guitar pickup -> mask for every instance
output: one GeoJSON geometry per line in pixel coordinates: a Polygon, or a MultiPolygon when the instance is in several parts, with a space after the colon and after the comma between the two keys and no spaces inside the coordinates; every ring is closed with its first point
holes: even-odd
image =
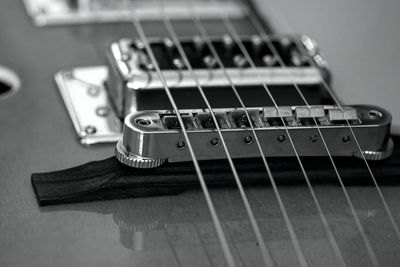
{"type": "MultiPolygon", "coordinates": [[[[216,49],[226,69],[226,72],[220,68],[206,44],[198,35],[192,38],[184,38],[180,41],[196,76],[198,81],[193,78],[193,73],[187,69],[179,53],[170,39],[150,39],[150,44],[165,80],[169,88],[174,91],[178,102],[182,99],[187,108],[202,108],[202,100],[198,97],[187,98],[188,95],[196,95],[197,85],[219,91],[221,95],[232,95],[231,82],[237,87],[246,87],[250,91],[264,83],[271,87],[290,85],[294,83],[299,85],[312,86],[320,84],[326,78],[325,65],[318,64],[314,60],[316,47],[312,48],[303,45],[299,47],[298,43],[305,43],[305,37],[291,36],[272,36],[270,47],[258,36],[246,37],[242,39],[256,65],[257,69],[252,68],[246,63],[246,59],[241,55],[240,50],[229,36],[212,39],[212,44],[216,49]],[[286,67],[282,67],[279,63],[278,56],[270,50],[271,44],[275,47],[286,67]]],[[[128,39],[123,39],[111,44],[107,52],[109,75],[106,85],[111,99],[119,117],[123,118],[129,113],[146,109],[170,109],[169,102],[165,95],[163,85],[141,41],[128,39]]],[[[244,94],[252,94],[244,90],[244,94]]],[[[250,106],[259,106],[251,103],[250,106]]]]}
{"type": "MultiPolygon", "coordinates": [[[[348,124],[349,122],[366,159],[371,160],[378,160],[386,158],[392,153],[393,147],[389,136],[391,117],[388,112],[380,108],[372,106],[348,106],[341,108],[334,106],[292,106],[276,108],[272,107],[248,108],[249,118],[243,109],[239,108],[231,109],[217,109],[213,110],[223,137],[232,158],[252,158],[260,156],[251,127],[253,126],[265,157],[287,157],[294,156],[294,151],[288,136],[288,132],[300,156],[327,156],[327,152],[323,144],[325,142],[329,149],[332,156],[353,156],[362,157],[348,124]],[[323,140],[318,133],[315,122],[322,134],[323,140]],[[308,123],[311,119],[315,123],[308,123]]],[[[116,148],[116,156],[122,163],[136,167],[155,167],[166,161],[173,162],[192,161],[175,112],[160,110],[153,111],[140,111],[129,114],[125,119],[123,135],[116,148]],[[143,161],[149,164],[140,165],[143,161]]],[[[196,110],[181,110],[181,115],[196,157],[200,160],[225,159],[226,155],[214,122],[209,111],[202,109],[196,110]]]]}

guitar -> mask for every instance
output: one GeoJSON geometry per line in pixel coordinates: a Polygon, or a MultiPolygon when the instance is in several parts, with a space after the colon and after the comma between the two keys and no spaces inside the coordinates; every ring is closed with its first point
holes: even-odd
{"type": "MultiPolygon", "coordinates": [[[[0,92],[6,92],[0,103],[2,153],[0,189],[1,217],[0,262],[2,266],[79,266],[84,265],[193,266],[397,266],[400,261],[398,254],[400,247],[398,181],[399,138],[390,135],[391,115],[386,109],[396,110],[392,107],[369,105],[345,105],[338,100],[342,93],[332,86],[331,78],[337,79],[314,40],[306,36],[279,33],[279,19],[259,13],[266,5],[244,1],[189,1],[158,1],[158,5],[115,0],[114,5],[98,2],[91,6],[88,1],[62,1],[37,13],[29,4],[40,1],[24,1],[34,23],[27,15],[21,2],[8,1],[0,11],[4,26],[13,22],[13,27],[1,27],[2,50],[0,63],[8,68],[1,72],[0,92]],[[76,23],[72,25],[38,27],[33,24],[76,23]]],[[[339,62],[341,55],[334,55],[339,62]]]]}

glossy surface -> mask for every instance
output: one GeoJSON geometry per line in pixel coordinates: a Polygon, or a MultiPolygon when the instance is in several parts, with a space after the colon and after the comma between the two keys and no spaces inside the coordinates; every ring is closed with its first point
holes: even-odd
{"type": "Polygon", "coordinates": [[[254,0],[259,4],[261,12],[268,15],[270,21],[278,32],[285,33],[304,33],[315,39],[320,46],[329,63],[329,67],[334,73],[333,83],[340,99],[346,104],[368,104],[373,103],[377,105],[386,107],[394,116],[393,130],[400,135],[400,106],[397,102],[400,98],[399,89],[400,80],[399,73],[400,54],[398,50],[400,46],[400,17],[397,12],[400,8],[400,0],[354,0],[350,1],[344,0],[331,1],[311,0],[254,0]]]}
{"type": "MultiPolygon", "coordinates": [[[[67,113],[53,81],[55,71],[74,67],[104,64],[104,45],[121,36],[131,36],[133,29],[131,24],[89,25],[78,27],[61,27],[35,28],[29,20],[20,1],[6,0],[1,2],[0,15],[0,65],[5,65],[17,72],[22,80],[22,88],[16,95],[0,102],[0,266],[162,266],[222,266],[224,261],[202,194],[199,190],[189,191],[179,196],[86,203],[42,208],[38,207],[30,182],[30,173],[57,170],[108,157],[113,153],[113,145],[84,147],[79,144],[67,113]]],[[[308,261],[312,266],[337,266],[326,238],[315,208],[305,185],[280,185],[279,189],[308,261]]],[[[348,188],[351,197],[382,266],[399,266],[399,245],[374,188],[367,186],[353,186],[348,188]]],[[[369,266],[367,255],[340,188],[335,184],[319,184],[314,187],[347,263],[351,266],[369,266]]],[[[296,259],[271,187],[245,188],[266,241],[278,266],[296,266],[296,259]]],[[[212,195],[239,262],[249,266],[260,265],[261,259],[245,212],[236,189],[212,189],[212,195]]],[[[396,219],[400,221],[400,189],[396,186],[384,186],[383,191],[396,219]]],[[[167,33],[157,25],[151,24],[145,30],[153,36],[167,33]]],[[[178,28],[183,36],[193,31],[187,24],[178,28]]],[[[216,35],[222,28],[209,25],[216,35]]],[[[242,27],[243,32],[251,32],[247,27],[242,27]]]]}

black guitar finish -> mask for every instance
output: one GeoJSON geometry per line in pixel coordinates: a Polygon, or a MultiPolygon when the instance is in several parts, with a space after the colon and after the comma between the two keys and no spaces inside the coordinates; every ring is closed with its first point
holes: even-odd
{"type": "MultiPolygon", "coordinates": [[[[128,23],[38,28],[34,27],[26,14],[21,1],[4,0],[0,9],[0,63],[16,71],[22,80],[22,88],[17,94],[0,102],[1,147],[0,176],[0,266],[220,266],[226,264],[200,189],[187,190],[177,195],[62,205],[50,207],[39,207],[30,179],[32,173],[55,171],[110,157],[114,145],[103,145],[88,147],[81,146],[77,140],[67,113],[53,81],[55,71],[81,66],[101,65],[105,63],[104,46],[110,42],[124,36],[135,37],[132,25],[128,23]]],[[[311,266],[337,266],[318,215],[308,190],[302,183],[278,184],[283,200],[299,238],[307,260],[311,266]]],[[[398,266],[400,261],[399,254],[400,246],[374,187],[367,183],[357,183],[347,187],[380,263],[384,266],[398,266]]],[[[330,183],[317,183],[313,185],[348,266],[370,266],[366,251],[342,193],[336,182],[330,183]]],[[[232,187],[218,187],[211,190],[211,194],[229,239],[233,246],[237,262],[247,266],[262,266],[262,260],[244,208],[236,189],[232,187]]],[[[298,263],[273,192],[269,186],[255,187],[245,187],[265,239],[278,266],[296,266],[298,263]]],[[[381,187],[396,220],[400,219],[400,195],[397,183],[388,183],[381,187]]],[[[159,23],[147,23],[145,32],[153,36],[166,36],[166,32],[159,23]]],[[[208,30],[216,35],[226,32],[219,22],[207,23],[208,30]]],[[[180,35],[193,35],[193,28],[188,24],[178,24],[177,29],[180,35]]],[[[352,170],[362,170],[358,177],[368,176],[361,161],[355,161],[352,170]]],[[[237,27],[242,34],[255,32],[245,23],[239,23],[237,27]]],[[[397,160],[393,159],[383,163],[396,174],[397,160]]],[[[377,166],[376,174],[380,181],[385,181],[383,168],[377,166]]],[[[344,176],[349,175],[349,169],[339,164],[339,170],[344,176]]],[[[328,161],[317,168],[333,171],[328,161]]],[[[274,169],[272,173],[278,177],[283,171],[274,169]]],[[[310,162],[311,166],[306,166],[306,171],[316,166],[310,162]]],[[[109,196],[109,190],[100,199],[109,196]]],[[[94,196],[89,195],[89,200],[94,200],[94,196]]],[[[116,165],[115,161],[110,163],[111,167],[116,165]]]]}

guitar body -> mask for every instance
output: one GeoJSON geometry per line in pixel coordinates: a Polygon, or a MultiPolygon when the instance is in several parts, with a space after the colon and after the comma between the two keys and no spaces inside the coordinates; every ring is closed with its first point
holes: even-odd
{"type": "MultiPolygon", "coordinates": [[[[195,188],[177,195],[82,203],[45,207],[39,207],[30,181],[31,173],[59,170],[110,157],[114,152],[114,144],[82,146],[76,136],[69,117],[54,81],[56,71],[83,66],[105,65],[105,46],[122,37],[136,37],[131,23],[121,23],[59,26],[39,28],[34,26],[26,14],[21,1],[3,0],[0,10],[0,64],[14,70],[22,80],[21,89],[14,95],[0,101],[0,156],[0,266],[222,266],[226,263],[201,191],[195,188]]],[[[365,102],[380,105],[392,111],[397,123],[400,116],[396,99],[399,95],[395,88],[391,91],[385,87],[396,86],[397,73],[379,73],[369,78],[365,68],[358,69],[350,66],[344,71],[339,62],[351,62],[351,56],[335,49],[335,33],[330,32],[331,40],[315,31],[317,40],[321,39],[322,50],[327,45],[326,56],[332,62],[335,90],[338,96],[347,103],[365,102]],[[372,90],[381,78],[382,89],[372,90]],[[345,80],[349,76],[360,77],[361,82],[355,79],[345,80]],[[386,103],[383,97],[386,92],[390,95],[386,103]],[[366,89],[358,96],[361,87],[366,89]],[[395,105],[386,107],[390,102],[395,105]]],[[[310,266],[337,266],[337,261],[331,249],[313,201],[304,183],[283,183],[278,184],[280,193],[310,266]]],[[[371,266],[368,255],[340,186],[335,181],[314,183],[314,189],[348,266],[371,266]]],[[[400,245],[392,229],[375,187],[361,183],[347,186],[348,191],[378,259],[382,266],[398,266],[400,245]]],[[[239,265],[262,266],[263,262],[242,202],[236,187],[219,187],[211,189],[211,195],[239,265]]],[[[272,188],[267,185],[245,187],[264,238],[278,266],[297,266],[298,262],[272,188]]],[[[392,182],[381,187],[396,220],[400,222],[400,188],[392,182]]],[[[168,35],[160,22],[145,23],[146,32],[151,36],[162,37],[168,35]]],[[[179,36],[193,36],[193,26],[186,23],[175,23],[179,36]]],[[[222,35],[227,31],[218,21],[206,25],[213,35],[222,35]]],[[[242,34],[252,34],[255,30],[245,23],[239,23],[237,29],[242,34]]],[[[375,58],[374,52],[366,51],[368,61],[375,58]]],[[[300,32],[310,33],[302,27],[307,21],[298,24],[300,32]]],[[[259,3],[260,10],[266,9],[265,5],[259,3]]],[[[338,46],[346,46],[346,42],[338,42],[338,46]]],[[[349,45],[348,52],[356,49],[349,45]]],[[[328,160],[326,166],[333,169],[328,160]]],[[[313,17],[303,18],[313,21],[313,17]]],[[[365,54],[357,50],[357,55],[365,54]]],[[[300,13],[301,7],[295,12],[300,13]]]]}

